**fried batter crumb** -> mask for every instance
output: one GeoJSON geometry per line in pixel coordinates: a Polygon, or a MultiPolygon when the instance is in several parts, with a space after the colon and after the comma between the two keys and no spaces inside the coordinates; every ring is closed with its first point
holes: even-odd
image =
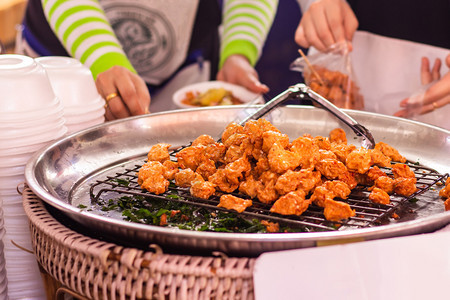
{"type": "Polygon", "coordinates": [[[173,217],[177,214],[181,212],[180,210],[171,210],[170,217],[173,217]]]}
{"type": "Polygon", "coordinates": [[[314,143],[312,138],[308,137],[299,137],[292,142],[290,146],[290,150],[298,154],[300,158],[300,163],[299,165],[303,168],[313,168],[319,160],[320,156],[319,151],[319,147],[314,143]]]}
{"type": "Polygon", "coordinates": [[[252,175],[251,175],[246,178],[246,180],[241,182],[239,186],[239,190],[240,192],[249,196],[254,199],[257,195],[257,191],[262,188],[262,183],[254,178],[252,175]]]}
{"type": "Polygon", "coordinates": [[[271,222],[266,220],[262,220],[261,223],[263,225],[266,227],[267,232],[273,233],[275,232],[279,232],[279,224],[277,223],[271,222]]]}
{"type": "Polygon", "coordinates": [[[373,167],[369,169],[367,173],[366,173],[368,177],[372,182],[376,181],[379,177],[383,176],[387,176],[387,174],[381,170],[380,170],[378,166],[373,166],[373,167]]]}
{"type": "Polygon", "coordinates": [[[167,216],[166,214],[162,214],[160,218],[160,224],[158,225],[162,226],[166,226],[168,224],[167,221],[167,216]]]}
{"type": "Polygon", "coordinates": [[[227,139],[232,135],[236,133],[243,133],[244,129],[244,128],[235,122],[233,122],[229,124],[224,131],[221,138],[222,140],[222,142],[226,142],[227,139]]]}
{"type": "Polygon", "coordinates": [[[293,152],[284,148],[283,145],[276,141],[271,148],[268,154],[268,158],[270,169],[275,172],[281,174],[289,170],[293,170],[299,166],[301,161],[300,155],[295,152],[293,152]]]}

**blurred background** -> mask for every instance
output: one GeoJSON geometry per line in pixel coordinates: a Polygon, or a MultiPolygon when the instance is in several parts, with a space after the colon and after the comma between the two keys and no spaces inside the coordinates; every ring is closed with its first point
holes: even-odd
{"type": "MultiPolygon", "coordinates": [[[[303,78],[299,72],[294,72],[289,70],[290,63],[298,57],[298,47],[295,43],[294,38],[295,30],[299,22],[301,15],[299,6],[295,0],[281,0],[279,4],[276,17],[264,47],[262,55],[256,66],[262,82],[268,85],[271,90],[266,96],[267,99],[272,98],[285,90],[291,85],[299,82],[303,82],[303,78]]],[[[27,0],[0,0],[0,41],[3,46],[1,53],[14,53],[16,35],[17,31],[16,28],[22,21],[26,6],[27,0]]]]}
{"type": "Polygon", "coordinates": [[[2,44],[2,53],[12,53],[14,52],[16,33],[16,25],[21,24],[22,20],[25,10],[27,0],[0,0],[0,41],[2,44]]]}
{"type": "MultiPolygon", "coordinates": [[[[296,0],[279,0],[277,13],[263,49],[262,55],[256,66],[259,75],[262,83],[266,84],[270,88],[270,92],[264,97],[269,100],[284,91],[290,86],[294,84],[303,82],[302,73],[289,70],[289,66],[295,59],[299,57],[298,46],[294,41],[295,32],[300,21],[301,15],[300,8],[296,0]]],[[[305,49],[302,50],[306,53],[305,49]]]]}

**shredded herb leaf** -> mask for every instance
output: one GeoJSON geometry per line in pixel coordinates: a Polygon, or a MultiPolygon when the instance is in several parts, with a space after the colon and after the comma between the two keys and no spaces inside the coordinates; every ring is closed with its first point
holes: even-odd
{"type": "MultiPolygon", "coordinates": [[[[121,196],[123,197],[113,198],[106,200],[101,200],[96,204],[101,211],[106,212],[114,211],[120,213],[124,220],[137,223],[154,225],[198,231],[223,232],[256,233],[267,233],[266,226],[262,225],[260,220],[256,219],[248,220],[236,212],[230,212],[218,210],[211,211],[205,208],[200,208],[189,204],[140,196],[121,196]]],[[[287,232],[298,232],[304,230],[288,228],[280,228],[280,231],[287,232]]],[[[181,199],[180,195],[167,195],[168,198],[177,199],[181,199]]]]}
{"type": "Polygon", "coordinates": [[[110,180],[115,182],[119,185],[127,187],[129,186],[130,182],[131,181],[119,178],[113,178],[115,179],[110,180]]]}

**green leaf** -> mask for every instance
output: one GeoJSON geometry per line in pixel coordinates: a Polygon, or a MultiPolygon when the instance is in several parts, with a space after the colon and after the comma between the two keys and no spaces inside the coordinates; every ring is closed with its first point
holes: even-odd
{"type": "Polygon", "coordinates": [[[129,186],[130,182],[131,181],[119,178],[115,178],[110,181],[116,182],[119,185],[127,187],[129,186]]]}

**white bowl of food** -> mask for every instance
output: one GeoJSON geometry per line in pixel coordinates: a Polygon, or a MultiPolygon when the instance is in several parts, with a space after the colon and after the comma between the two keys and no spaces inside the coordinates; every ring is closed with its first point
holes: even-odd
{"type": "Polygon", "coordinates": [[[253,104],[260,104],[264,102],[264,100],[261,94],[254,93],[240,86],[222,81],[208,81],[189,85],[180,89],[173,94],[173,101],[178,108],[187,108],[226,105],[239,105],[252,103],[253,104]]]}

